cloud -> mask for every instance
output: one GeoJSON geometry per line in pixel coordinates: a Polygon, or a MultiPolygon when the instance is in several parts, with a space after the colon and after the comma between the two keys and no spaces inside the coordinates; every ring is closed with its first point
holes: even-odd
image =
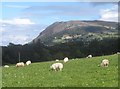
{"type": "Polygon", "coordinates": [[[109,9],[102,9],[100,12],[100,19],[99,20],[109,21],[118,22],[118,6],[116,4],[115,6],[109,9]]]}
{"type": "Polygon", "coordinates": [[[5,5],[5,7],[12,8],[22,8],[20,9],[24,8],[22,9],[27,8],[30,6],[17,5],[5,5]]]}
{"type": "Polygon", "coordinates": [[[10,24],[17,25],[25,25],[36,24],[33,22],[29,19],[23,19],[19,18],[15,18],[11,20],[0,20],[0,23],[10,24]]]}
{"type": "MultiPolygon", "coordinates": [[[[88,16],[96,14],[92,12],[97,12],[96,8],[91,8],[82,6],[81,3],[77,3],[77,5],[72,5],[72,6],[68,4],[66,5],[57,5],[43,6],[32,6],[28,8],[24,9],[23,16],[24,17],[30,16],[31,17],[35,16],[35,18],[38,17],[44,17],[47,16],[45,17],[53,16],[57,17],[58,16],[83,16],[81,15],[88,16]]],[[[86,4],[88,3],[83,3],[86,4]]]]}
{"type": "Polygon", "coordinates": [[[11,42],[15,44],[24,44],[30,42],[39,35],[39,34],[43,29],[44,27],[45,29],[46,25],[40,24],[36,24],[22,25],[13,24],[3,23],[1,24],[0,22],[0,28],[1,26],[0,31],[0,41],[3,41],[1,42],[0,43],[0,45],[7,45],[11,42]]]}
{"type": "Polygon", "coordinates": [[[0,34],[3,32],[5,32],[5,29],[4,28],[0,28],[0,34]]]}
{"type": "Polygon", "coordinates": [[[94,6],[99,6],[107,4],[111,4],[116,5],[119,3],[117,2],[106,2],[108,1],[104,2],[100,1],[102,2],[90,2],[90,4],[92,4],[94,6]]]}
{"type": "Polygon", "coordinates": [[[76,5],[71,6],[67,5],[51,5],[47,6],[31,6],[25,9],[27,11],[34,11],[32,10],[36,11],[40,10],[38,11],[43,10],[56,11],[54,10],[59,11],[57,10],[61,11],[66,10],[64,11],[70,10],[81,9],[79,7],[81,6],[74,6],[76,5]]]}
{"type": "Polygon", "coordinates": [[[11,42],[17,44],[22,44],[20,43],[24,44],[28,42],[29,38],[29,36],[25,35],[16,35],[8,34],[10,35],[6,35],[2,37],[2,39],[3,37],[2,42],[7,42],[5,43],[11,42]],[[4,38],[5,38],[5,39],[4,40],[4,38]]]}

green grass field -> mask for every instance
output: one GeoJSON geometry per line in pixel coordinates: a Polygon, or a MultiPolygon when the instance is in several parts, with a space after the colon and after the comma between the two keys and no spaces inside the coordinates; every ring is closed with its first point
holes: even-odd
{"type": "MultiPolygon", "coordinates": [[[[104,56],[89,58],[90,59],[83,58],[72,60],[71,60],[66,63],[64,63],[64,66],[63,71],[49,71],[50,68],[48,67],[53,63],[55,63],[55,61],[47,62],[32,63],[31,65],[23,67],[16,68],[15,65],[12,65],[8,68],[2,68],[2,87],[118,87],[118,55],[107,55],[109,56],[104,56]],[[109,59],[110,63],[109,67],[98,67],[99,63],[100,64],[102,59],[103,59],[105,58],[109,59]]],[[[63,62],[62,60],[58,62],[63,62]]]]}

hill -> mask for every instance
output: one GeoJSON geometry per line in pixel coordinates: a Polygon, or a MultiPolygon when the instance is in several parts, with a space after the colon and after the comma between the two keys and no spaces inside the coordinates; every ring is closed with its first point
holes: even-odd
{"type": "MultiPolygon", "coordinates": [[[[73,60],[72,59],[66,63],[65,62],[63,71],[56,71],[58,72],[53,71],[49,71],[49,66],[56,61],[42,62],[40,62],[34,63],[29,66],[22,67],[20,68],[16,68],[15,65],[12,65],[8,68],[2,68],[2,83],[3,87],[118,87],[118,55],[116,54],[114,55],[102,56],[90,58],[89,59],[85,58],[77,58],[73,60]],[[103,59],[105,58],[109,59],[110,63],[109,67],[104,68],[102,67],[98,67],[98,66],[101,62],[102,58],[103,59]]],[[[59,62],[63,62],[62,60],[59,62]]]]}
{"type": "Polygon", "coordinates": [[[57,59],[62,59],[67,56],[68,57],[72,59],[73,58],[81,58],[85,57],[90,54],[94,55],[92,56],[108,55],[116,53],[120,51],[118,48],[118,43],[120,39],[116,39],[112,38],[113,39],[105,39],[100,41],[96,40],[90,41],[91,42],[78,41],[70,42],[59,44],[52,46],[46,46],[42,43],[38,42],[33,44],[17,45],[11,43],[6,47],[2,47],[2,65],[9,64],[17,64],[15,63],[19,62],[18,53],[20,53],[20,60],[24,62],[28,61],[26,60],[31,60],[32,62],[36,62],[51,61],[57,59]]]}
{"type": "Polygon", "coordinates": [[[54,60],[58,58],[59,59],[63,58],[67,56],[70,58],[80,58],[85,57],[89,54],[92,54],[93,56],[108,55],[113,54],[120,51],[118,48],[118,43],[120,39],[118,36],[118,29],[120,26],[117,27],[117,23],[115,22],[110,22],[100,21],[94,20],[96,21],[72,21],[60,22],[56,22],[49,26],[42,32],[41,31],[40,35],[31,42],[27,44],[22,45],[20,44],[15,44],[11,43],[7,46],[2,46],[2,65],[9,64],[15,64],[19,61],[18,59],[18,55],[19,51],[21,54],[21,58],[20,56],[21,61],[25,62],[26,60],[30,60],[33,62],[38,62],[49,61],[54,60]]]}
{"type": "Polygon", "coordinates": [[[90,41],[94,39],[102,40],[103,39],[107,37],[109,38],[110,37],[118,37],[118,23],[114,22],[98,21],[99,20],[91,21],[84,21],[74,20],[76,21],[72,20],[74,21],[58,22],[56,22],[47,27],[44,31],[40,33],[38,37],[33,40],[32,43],[40,41],[45,44],[49,46],[52,45],[54,45],[60,43],[66,43],[66,42],[75,40],[79,41],[83,40],[84,41],[90,41]]]}

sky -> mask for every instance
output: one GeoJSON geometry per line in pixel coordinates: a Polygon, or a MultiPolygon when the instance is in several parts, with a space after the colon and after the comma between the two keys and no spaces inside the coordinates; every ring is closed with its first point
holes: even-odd
{"type": "Polygon", "coordinates": [[[34,39],[48,26],[55,22],[60,21],[80,20],[99,20],[117,22],[118,20],[118,3],[108,2],[0,2],[0,41],[1,39],[0,45],[4,45],[5,46],[9,44],[9,43],[20,44],[25,44],[32,41],[34,39]]]}

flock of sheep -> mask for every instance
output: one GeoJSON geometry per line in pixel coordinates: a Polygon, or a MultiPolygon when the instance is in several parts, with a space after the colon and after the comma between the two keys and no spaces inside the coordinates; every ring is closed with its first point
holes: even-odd
{"type": "MultiPolygon", "coordinates": [[[[54,60],[58,63],[53,63],[50,67],[51,70],[58,71],[62,71],[63,67],[63,63],[59,63],[58,61],[60,61],[58,59],[54,60]]],[[[108,67],[109,63],[109,60],[107,59],[103,59],[100,65],[97,66],[108,67]]],[[[20,62],[16,64],[16,67],[24,67],[25,66],[24,62],[20,62]]],[[[68,62],[69,61],[68,57],[65,57],[63,61],[64,61],[64,63],[68,62]]],[[[31,61],[29,59],[26,63],[26,65],[30,65],[31,63],[31,61]]],[[[85,58],[91,58],[92,56],[93,55],[89,55],[85,58]]],[[[8,68],[10,66],[6,65],[4,67],[8,68]]]]}
{"type": "MultiPolygon", "coordinates": [[[[25,66],[24,62],[20,62],[16,64],[16,67],[24,67],[25,66]]],[[[29,59],[26,63],[26,65],[30,65],[31,63],[31,61],[29,59]]],[[[4,67],[8,68],[10,66],[6,65],[4,67]]]]}
{"type": "MultiPolygon", "coordinates": [[[[50,67],[50,69],[56,71],[60,70],[60,72],[63,68],[63,64],[61,63],[53,63],[50,67]]],[[[103,59],[100,65],[98,66],[104,67],[108,67],[109,63],[109,60],[107,59],[103,59]]],[[[67,58],[69,57],[65,57],[63,61],[64,61],[64,63],[68,62],[69,59],[67,58]]],[[[85,58],[91,58],[92,56],[93,55],[89,55],[85,58]]],[[[58,59],[55,61],[60,61],[58,59]]]]}
{"type": "MultiPolygon", "coordinates": [[[[16,67],[23,67],[25,65],[24,62],[20,62],[16,64],[16,67]]],[[[26,65],[30,65],[31,63],[30,59],[29,61],[26,62],[26,65]]]]}

